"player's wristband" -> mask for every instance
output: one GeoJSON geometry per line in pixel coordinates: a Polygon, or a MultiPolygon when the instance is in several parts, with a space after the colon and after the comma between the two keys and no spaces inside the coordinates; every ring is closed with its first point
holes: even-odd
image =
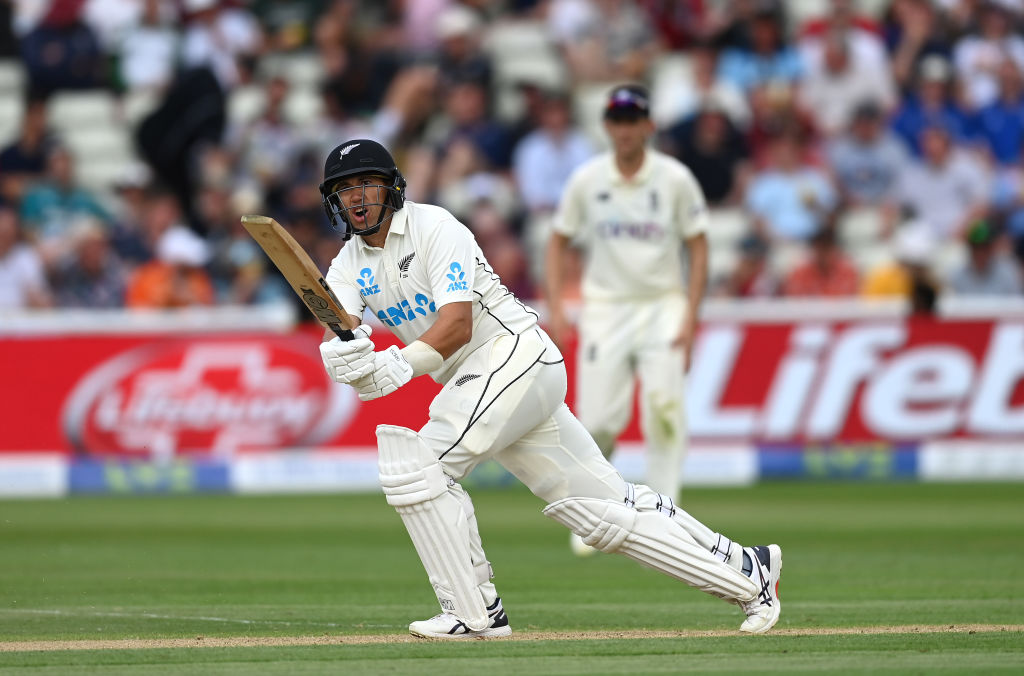
{"type": "Polygon", "coordinates": [[[413,368],[413,378],[440,368],[444,360],[440,353],[435,349],[422,341],[416,340],[401,350],[402,354],[413,368]]]}

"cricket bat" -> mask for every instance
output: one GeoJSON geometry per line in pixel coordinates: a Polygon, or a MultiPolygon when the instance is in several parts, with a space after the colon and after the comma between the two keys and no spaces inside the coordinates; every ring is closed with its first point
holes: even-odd
{"type": "Polygon", "coordinates": [[[305,305],[321,324],[333,331],[343,341],[354,339],[352,331],[356,326],[350,319],[318,269],[308,255],[295,240],[274,218],[258,215],[246,215],[241,218],[242,224],[278,268],[305,305]]]}

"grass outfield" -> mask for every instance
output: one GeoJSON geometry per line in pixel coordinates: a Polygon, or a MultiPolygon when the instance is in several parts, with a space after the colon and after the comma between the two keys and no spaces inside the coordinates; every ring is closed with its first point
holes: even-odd
{"type": "Polygon", "coordinates": [[[1024,671],[1024,487],[1018,484],[957,485],[772,483],[751,488],[688,491],[686,509],[747,545],[776,541],[784,548],[783,613],[775,633],[760,637],[739,636],[740,610],[617,556],[572,557],[563,528],[539,514],[542,503],[524,491],[476,492],[477,513],[500,593],[519,640],[443,643],[409,640],[405,628],[409,621],[434,615],[437,606],[400,520],[380,495],[104,498],[0,502],[0,673],[207,674],[377,674],[622,674],[728,672],[983,673],[1024,671]]]}

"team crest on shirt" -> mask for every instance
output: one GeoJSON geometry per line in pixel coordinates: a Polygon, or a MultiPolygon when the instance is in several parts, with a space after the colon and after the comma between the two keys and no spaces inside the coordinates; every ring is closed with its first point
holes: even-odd
{"type": "Polygon", "coordinates": [[[449,267],[450,272],[446,275],[450,279],[450,283],[447,288],[447,292],[458,291],[464,291],[468,289],[468,284],[465,278],[465,274],[460,264],[456,262],[452,262],[449,267]]]}
{"type": "Polygon", "coordinates": [[[416,254],[413,252],[402,258],[398,264],[399,269],[401,278],[407,278],[409,275],[409,269],[412,262],[416,254]]]}
{"type": "Polygon", "coordinates": [[[379,285],[376,284],[372,270],[369,267],[361,269],[360,276],[357,280],[357,282],[360,287],[360,295],[364,297],[380,293],[379,285]]]}

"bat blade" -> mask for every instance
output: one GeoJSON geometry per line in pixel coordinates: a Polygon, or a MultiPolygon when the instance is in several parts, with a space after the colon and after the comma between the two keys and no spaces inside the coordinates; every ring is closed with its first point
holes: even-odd
{"type": "Polygon", "coordinates": [[[243,226],[269,257],[317,320],[343,340],[350,340],[354,337],[351,330],[357,327],[351,320],[309,256],[288,232],[273,218],[257,215],[247,215],[240,218],[243,226]]]}

